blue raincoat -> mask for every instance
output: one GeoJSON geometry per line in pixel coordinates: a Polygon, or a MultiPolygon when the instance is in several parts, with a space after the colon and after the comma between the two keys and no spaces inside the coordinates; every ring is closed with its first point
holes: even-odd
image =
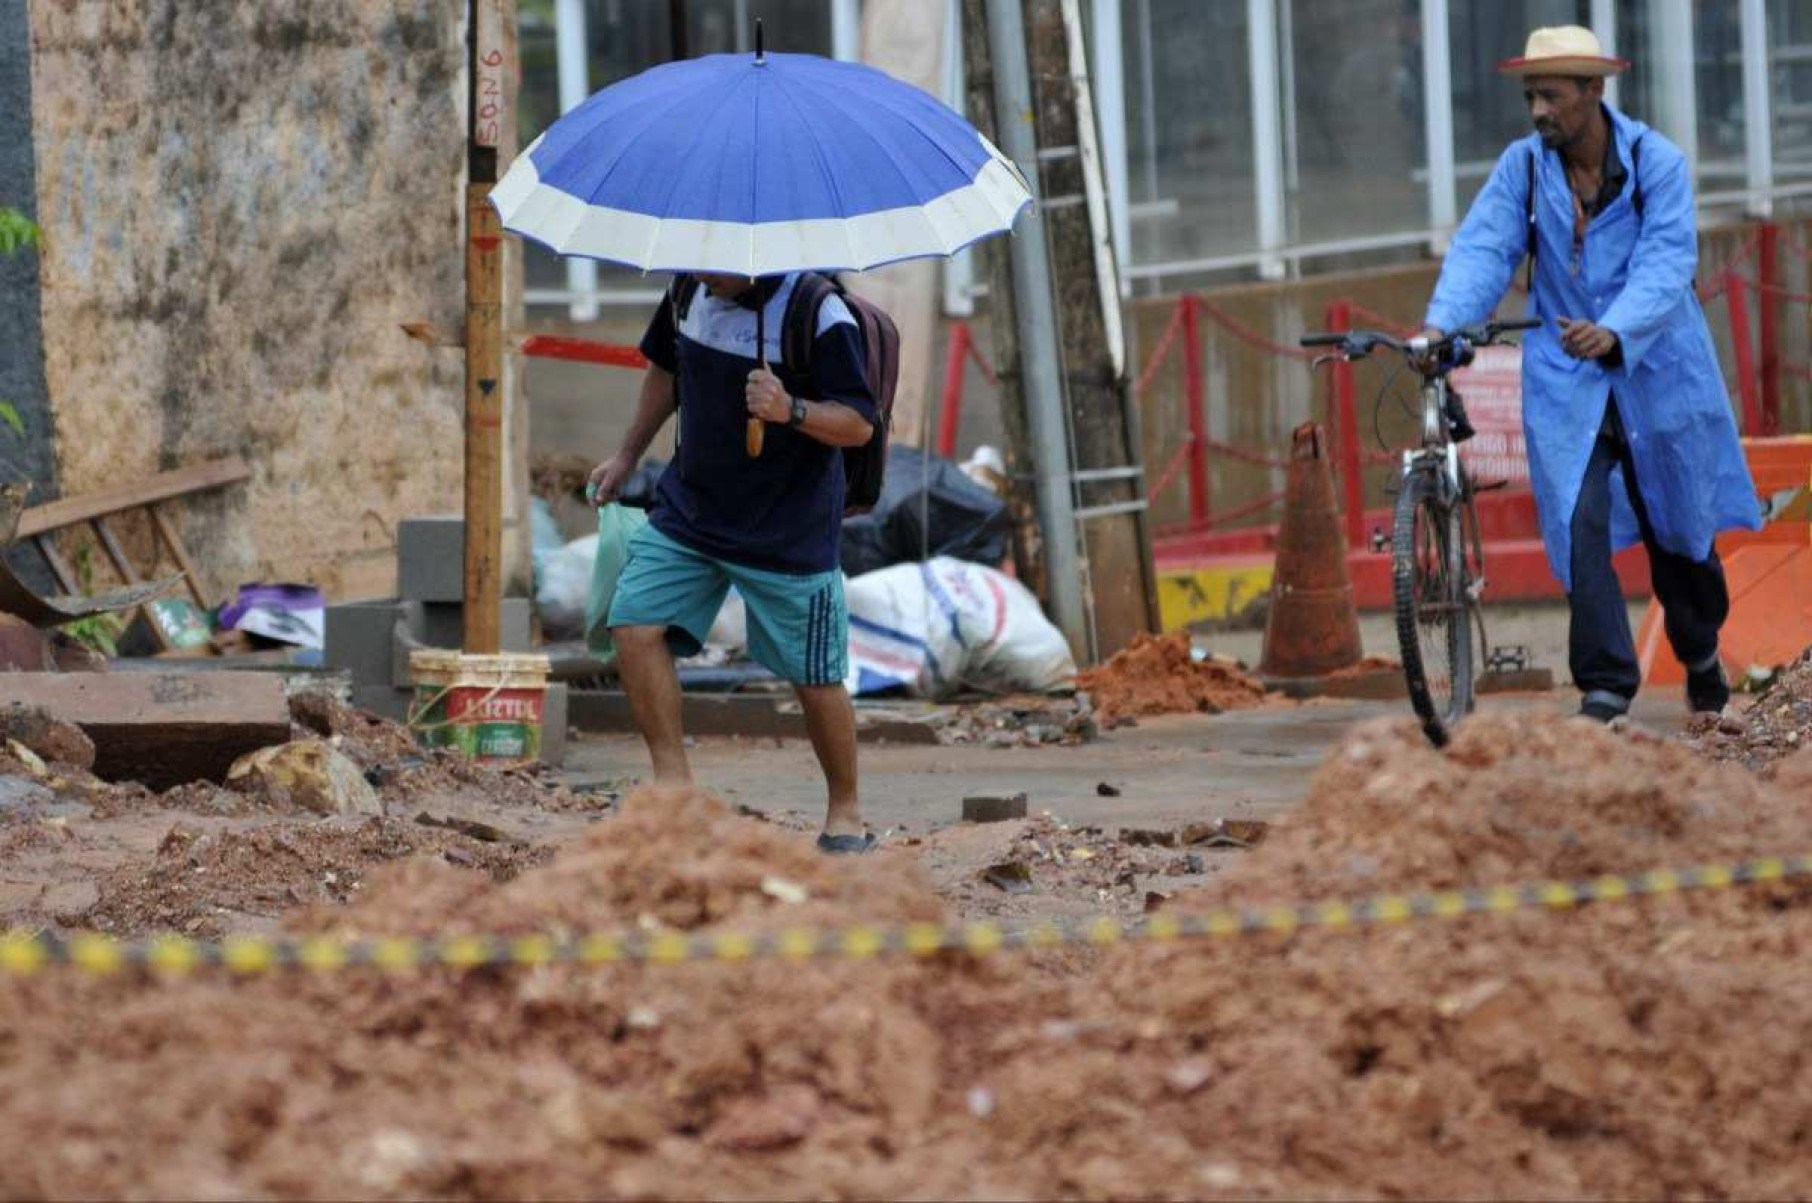
{"type": "MultiPolygon", "coordinates": [[[[1447,331],[1485,319],[1503,296],[1528,247],[1529,156],[1535,155],[1537,257],[1529,316],[1545,319],[1541,329],[1528,331],[1523,347],[1523,419],[1532,485],[1551,569],[1571,592],[1571,519],[1608,398],[1614,393],[1651,523],[1661,547],[1699,561],[1707,557],[1720,530],[1761,526],[1758,500],[1743,455],[1709,329],[1693,288],[1697,248],[1695,213],[1684,155],[1660,134],[1607,106],[1617,153],[1630,176],[1619,198],[1590,219],[1576,275],[1573,248],[1574,210],[1564,165],[1534,134],[1507,148],[1455,236],[1427,312],[1426,323],[1447,331]],[[1567,356],[1561,347],[1558,317],[1590,320],[1618,335],[1624,361],[1616,368],[1567,356]],[[1642,137],[1639,165],[1644,211],[1639,217],[1631,199],[1638,186],[1629,146],[1642,137]]],[[[1641,537],[1619,467],[1612,477],[1612,537],[1615,550],[1637,543],[1641,537]]]]}

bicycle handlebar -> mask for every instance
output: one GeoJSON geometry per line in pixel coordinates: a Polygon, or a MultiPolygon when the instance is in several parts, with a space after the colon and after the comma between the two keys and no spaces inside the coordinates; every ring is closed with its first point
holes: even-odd
{"type": "Polygon", "coordinates": [[[1540,319],[1510,319],[1502,321],[1491,321],[1464,326],[1437,339],[1429,339],[1419,335],[1406,340],[1378,331],[1317,332],[1300,336],[1300,345],[1307,347],[1338,346],[1336,354],[1316,358],[1315,367],[1336,358],[1353,361],[1365,358],[1380,345],[1404,353],[1423,376],[1433,379],[1470,364],[1476,348],[1498,343],[1505,332],[1537,328],[1542,324],[1540,319]]]}
{"type": "Polygon", "coordinates": [[[1404,341],[1381,331],[1357,330],[1342,332],[1319,332],[1302,335],[1298,344],[1305,347],[1340,346],[1343,359],[1363,358],[1379,345],[1410,354],[1431,355],[1463,346],[1472,347],[1491,345],[1507,332],[1539,328],[1543,324],[1540,319],[1521,318],[1477,323],[1462,327],[1435,340],[1425,342],[1418,336],[1404,341]]]}

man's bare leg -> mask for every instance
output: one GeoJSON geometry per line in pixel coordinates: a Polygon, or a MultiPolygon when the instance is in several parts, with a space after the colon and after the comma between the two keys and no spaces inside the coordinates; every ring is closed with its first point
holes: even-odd
{"type": "MultiPolygon", "coordinates": [[[[662,783],[691,783],[692,777],[684,749],[681,716],[681,692],[671,651],[667,645],[665,628],[657,626],[629,626],[611,628],[618,652],[617,668],[638,730],[650,753],[656,781],[662,783]]],[[[851,732],[853,745],[853,712],[851,732]]]]}
{"type": "Polygon", "coordinates": [[[811,741],[827,783],[828,803],[824,832],[828,835],[862,835],[865,831],[859,808],[856,735],[853,707],[845,687],[839,684],[816,686],[795,685],[795,690],[801,704],[811,741]]]}

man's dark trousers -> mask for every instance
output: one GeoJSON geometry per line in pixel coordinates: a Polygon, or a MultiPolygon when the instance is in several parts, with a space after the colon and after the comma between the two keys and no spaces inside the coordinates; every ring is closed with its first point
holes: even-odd
{"type": "Polygon", "coordinates": [[[1701,668],[1716,658],[1719,631],[1730,609],[1726,581],[1715,549],[1701,562],[1662,549],[1656,540],[1638,486],[1634,464],[1613,396],[1610,400],[1586,470],[1571,523],[1570,670],[1585,701],[1624,710],[1639,688],[1640,672],[1624,599],[1612,563],[1610,528],[1611,502],[1610,473],[1620,463],[1650,563],[1653,591],[1663,608],[1666,634],[1677,658],[1690,669],[1701,668]]]}

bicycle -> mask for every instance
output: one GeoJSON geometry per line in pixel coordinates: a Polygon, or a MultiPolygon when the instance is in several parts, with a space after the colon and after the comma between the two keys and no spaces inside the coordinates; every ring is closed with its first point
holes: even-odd
{"type": "Polygon", "coordinates": [[[1381,346],[1402,353],[1421,376],[1421,446],[1404,450],[1391,539],[1393,603],[1401,660],[1411,703],[1431,743],[1445,747],[1453,727],[1472,710],[1474,678],[1472,631],[1477,624],[1480,649],[1488,648],[1479,603],[1485,584],[1483,548],[1474,501],[1475,483],[1459,461],[1458,444],[1472,434],[1457,393],[1448,388],[1448,374],[1472,362],[1476,348],[1499,343],[1505,333],[1539,327],[1538,318],[1473,324],[1434,340],[1419,336],[1404,340],[1376,331],[1313,333],[1299,339],[1303,347],[1338,346],[1338,353],[1317,357],[1313,367],[1338,360],[1359,361],[1381,346]]]}

